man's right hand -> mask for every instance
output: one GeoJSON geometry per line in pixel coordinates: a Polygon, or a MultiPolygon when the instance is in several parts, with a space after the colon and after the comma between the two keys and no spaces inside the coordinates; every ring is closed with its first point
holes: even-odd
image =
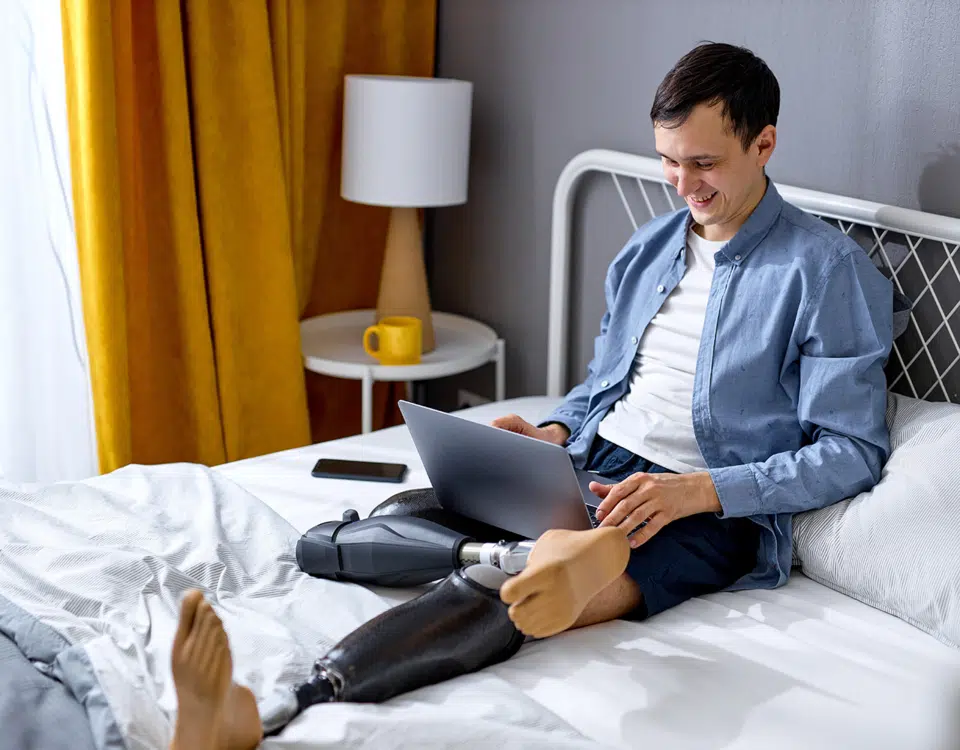
{"type": "Polygon", "coordinates": [[[494,420],[491,424],[495,427],[562,446],[564,445],[570,434],[565,426],[555,423],[550,424],[542,428],[537,427],[515,414],[511,414],[494,420]]]}

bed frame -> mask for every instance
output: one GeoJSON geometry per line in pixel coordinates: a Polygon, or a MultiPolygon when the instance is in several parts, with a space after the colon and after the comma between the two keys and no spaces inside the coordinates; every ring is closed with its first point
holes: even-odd
{"type": "MultiPolygon", "coordinates": [[[[960,403],[960,256],[960,219],[777,184],[783,199],[831,223],[859,243],[900,292],[914,302],[907,331],[896,340],[887,368],[889,388],[901,394],[932,401],[960,403]]],[[[633,228],[658,215],[679,208],[682,203],[663,175],[660,160],[611,150],[588,150],[574,157],[561,172],[554,193],[552,221],[547,395],[560,398],[566,391],[565,374],[568,357],[571,220],[576,187],[584,175],[593,172],[610,174],[633,228]],[[631,206],[620,180],[636,181],[640,197],[631,206]]]]}

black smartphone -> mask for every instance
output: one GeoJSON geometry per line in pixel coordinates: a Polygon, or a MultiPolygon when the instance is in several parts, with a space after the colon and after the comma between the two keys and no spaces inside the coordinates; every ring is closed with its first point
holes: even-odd
{"type": "Polygon", "coordinates": [[[342,459],[322,458],[316,462],[311,473],[314,477],[325,478],[399,483],[403,481],[407,471],[407,466],[403,464],[347,460],[342,459]]]}

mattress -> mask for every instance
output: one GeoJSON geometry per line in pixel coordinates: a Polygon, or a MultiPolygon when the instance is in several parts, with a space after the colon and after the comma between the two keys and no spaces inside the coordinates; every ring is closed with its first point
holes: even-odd
{"type": "MultiPolygon", "coordinates": [[[[526,644],[512,660],[477,673],[409,693],[380,706],[332,704],[311,708],[263,746],[269,748],[502,746],[506,747],[649,747],[661,750],[807,748],[950,750],[960,746],[960,654],[906,623],[795,573],[787,585],[774,591],[723,592],[695,599],[641,623],[617,621],[526,644]]],[[[301,532],[352,507],[365,516],[376,504],[398,490],[430,485],[408,433],[402,426],[222,466],[219,471],[267,503],[301,532]],[[309,471],[318,456],[404,462],[411,468],[403,486],[312,478],[309,471]]],[[[547,398],[526,398],[465,410],[461,415],[481,422],[511,411],[536,422],[557,403],[547,398]]],[[[331,605],[348,611],[361,588],[343,583],[331,605]]],[[[398,603],[418,594],[418,590],[372,589],[384,601],[398,603]]]]}

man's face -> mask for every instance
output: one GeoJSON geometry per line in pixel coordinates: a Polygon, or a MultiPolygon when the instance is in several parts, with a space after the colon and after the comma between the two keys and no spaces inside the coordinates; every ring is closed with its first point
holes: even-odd
{"type": "Polygon", "coordinates": [[[767,126],[746,150],[722,115],[722,106],[701,104],[694,108],[687,120],[677,127],[665,127],[659,124],[654,127],[656,149],[661,156],[665,175],[690,208],[694,221],[704,228],[703,237],[719,241],[729,240],[746,220],[762,197],[766,187],[763,168],[772,154],[777,139],[774,126],[767,126]]]}

